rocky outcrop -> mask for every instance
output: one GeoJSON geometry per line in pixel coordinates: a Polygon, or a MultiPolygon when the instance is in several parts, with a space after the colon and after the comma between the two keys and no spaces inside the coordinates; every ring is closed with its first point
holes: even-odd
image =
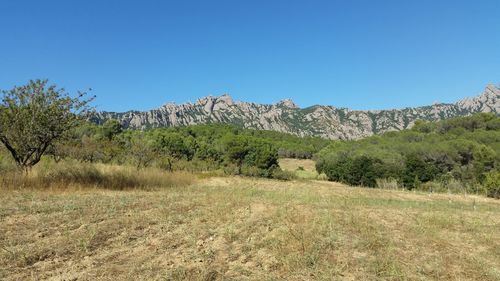
{"type": "Polygon", "coordinates": [[[386,110],[375,110],[363,111],[319,105],[306,108],[300,108],[290,99],[286,99],[272,105],[235,101],[227,94],[217,97],[210,96],[198,99],[195,104],[189,103],[178,105],[174,103],[167,103],[159,108],[144,112],[132,111],[122,113],[106,112],[98,112],[90,119],[97,123],[103,123],[109,119],[118,119],[126,128],[139,129],[213,123],[222,123],[233,124],[248,128],[271,130],[290,133],[301,136],[317,136],[332,139],[357,139],[380,133],[408,128],[412,126],[416,120],[436,120],[482,112],[500,113],[500,89],[489,84],[481,95],[471,98],[466,98],[455,103],[445,104],[444,103],[421,107],[386,110]]]}

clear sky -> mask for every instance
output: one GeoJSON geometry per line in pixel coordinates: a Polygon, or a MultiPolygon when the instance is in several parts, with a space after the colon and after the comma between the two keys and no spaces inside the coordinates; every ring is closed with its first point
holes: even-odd
{"type": "Polygon", "coordinates": [[[180,103],[211,94],[229,93],[237,100],[272,103],[284,98],[291,98],[302,108],[317,103],[357,109],[376,109],[423,105],[439,102],[449,102],[480,93],[488,83],[500,84],[500,0],[364,0],[343,1],[290,0],[130,1],[88,0],[40,1],[6,0],[0,2],[0,89],[7,89],[35,78],[45,78],[72,91],[91,87],[97,98],[95,104],[99,110],[123,111],[131,109],[151,109],[170,101],[180,103]]]}

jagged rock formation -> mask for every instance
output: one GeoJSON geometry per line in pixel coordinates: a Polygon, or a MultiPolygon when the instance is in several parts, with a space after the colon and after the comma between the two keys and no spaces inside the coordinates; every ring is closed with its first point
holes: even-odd
{"type": "Polygon", "coordinates": [[[270,130],[290,133],[301,136],[318,136],[331,139],[357,139],[384,132],[403,129],[411,127],[416,120],[436,120],[459,116],[464,116],[479,112],[487,112],[500,113],[500,89],[490,84],[481,95],[473,98],[466,98],[455,103],[447,104],[443,103],[420,107],[388,110],[372,110],[364,111],[318,105],[300,109],[292,100],[286,99],[272,105],[235,101],[227,94],[217,97],[210,96],[198,99],[195,104],[187,103],[179,105],[168,103],[157,109],[143,112],[131,111],[122,113],[106,112],[98,112],[90,119],[98,124],[113,118],[119,120],[125,127],[133,129],[142,129],[159,127],[182,126],[197,124],[216,123],[234,124],[247,128],[270,130]]]}

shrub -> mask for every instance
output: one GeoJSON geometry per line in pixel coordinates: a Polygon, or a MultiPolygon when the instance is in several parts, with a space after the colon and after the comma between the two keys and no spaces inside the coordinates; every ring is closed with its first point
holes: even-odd
{"type": "Polygon", "coordinates": [[[263,177],[265,173],[265,170],[259,168],[254,166],[243,166],[241,170],[241,174],[246,176],[255,177],[263,177]]]}
{"type": "Polygon", "coordinates": [[[448,192],[453,193],[464,193],[466,189],[463,182],[460,181],[455,179],[453,179],[446,183],[445,187],[448,192]]]}
{"type": "Polygon", "coordinates": [[[437,167],[432,163],[427,162],[418,154],[413,153],[406,155],[405,163],[405,169],[403,173],[402,180],[404,185],[409,189],[418,188],[420,183],[430,181],[434,179],[439,173],[437,167]]]}
{"type": "Polygon", "coordinates": [[[235,164],[226,164],[223,168],[224,173],[228,175],[237,175],[241,173],[241,169],[235,164]]]}
{"type": "Polygon", "coordinates": [[[322,173],[320,174],[318,174],[316,178],[317,180],[321,180],[325,181],[328,180],[328,176],[327,178],[326,174],[322,173]]]}
{"type": "Polygon", "coordinates": [[[296,178],[296,174],[290,171],[285,171],[279,168],[272,170],[272,178],[280,180],[291,180],[296,178]]]}
{"type": "Polygon", "coordinates": [[[487,172],[485,176],[484,188],[486,189],[486,193],[488,197],[490,197],[500,199],[500,172],[496,171],[492,171],[488,173],[487,172]]]}
{"type": "Polygon", "coordinates": [[[319,173],[324,172],[329,180],[342,182],[350,185],[374,187],[376,186],[376,179],[384,177],[383,169],[381,169],[381,160],[373,157],[363,155],[351,158],[342,155],[340,156],[332,156],[320,162],[317,167],[319,173]]]}
{"type": "Polygon", "coordinates": [[[381,179],[377,179],[376,181],[376,185],[378,188],[387,189],[391,189],[395,190],[398,189],[398,183],[396,179],[390,178],[385,178],[381,179]]]}

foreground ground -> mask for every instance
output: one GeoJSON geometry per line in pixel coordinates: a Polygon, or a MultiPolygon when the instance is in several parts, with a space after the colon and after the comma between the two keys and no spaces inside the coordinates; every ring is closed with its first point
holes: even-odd
{"type": "Polygon", "coordinates": [[[269,180],[230,177],[204,179],[190,186],[170,188],[154,191],[116,191],[102,190],[2,191],[0,199],[0,280],[36,280],[43,279],[66,280],[357,280],[500,280],[500,201],[481,197],[351,188],[328,182],[312,181],[281,182],[269,180]]]}

